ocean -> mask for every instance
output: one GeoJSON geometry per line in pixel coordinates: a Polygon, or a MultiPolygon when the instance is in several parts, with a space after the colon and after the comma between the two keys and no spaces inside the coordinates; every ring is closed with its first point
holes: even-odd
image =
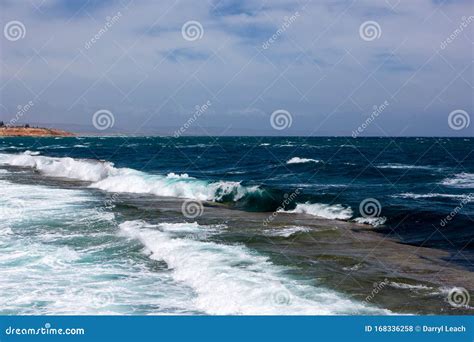
{"type": "Polygon", "coordinates": [[[301,137],[76,137],[37,138],[19,137],[0,140],[0,314],[252,314],[338,315],[359,314],[473,314],[468,302],[458,306],[450,297],[454,288],[474,294],[474,229],[474,138],[379,138],[301,137]]]}

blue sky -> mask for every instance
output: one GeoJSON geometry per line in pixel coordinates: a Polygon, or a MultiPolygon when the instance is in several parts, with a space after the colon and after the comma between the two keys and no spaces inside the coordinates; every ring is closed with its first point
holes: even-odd
{"type": "Polygon", "coordinates": [[[373,119],[360,135],[416,135],[473,136],[474,123],[460,130],[450,129],[448,115],[455,110],[464,110],[471,119],[474,112],[473,94],[474,78],[473,59],[474,9],[471,1],[386,0],[334,1],[233,1],[111,1],[26,0],[22,1],[0,1],[1,24],[4,29],[12,20],[24,24],[25,36],[17,41],[1,37],[1,63],[0,118],[7,122],[17,115],[18,109],[31,101],[34,105],[21,115],[18,121],[93,130],[92,116],[97,110],[105,109],[114,114],[114,125],[109,132],[150,133],[171,134],[195,115],[195,108],[209,101],[213,104],[187,129],[187,134],[349,135],[369,119],[373,119]],[[275,130],[271,124],[271,113],[281,109],[291,114],[292,124],[283,130],[275,130]],[[184,39],[182,29],[188,21],[199,22],[198,39],[184,39]],[[368,21],[377,23],[375,39],[362,39],[361,26],[368,21]],[[373,118],[373,108],[386,102],[390,105],[373,118]],[[111,25],[103,32],[108,19],[111,25]],[[95,35],[100,38],[90,43],[95,35]]]}

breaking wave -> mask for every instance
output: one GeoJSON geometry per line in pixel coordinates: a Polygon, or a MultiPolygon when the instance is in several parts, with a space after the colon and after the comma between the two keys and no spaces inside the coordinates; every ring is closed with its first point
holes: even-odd
{"type": "Polygon", "coordinates": [[[184,174],[180,175],[172,173],[165,176],[146,173],[128,168],[116,168],[112,162],[83,159],[45,157],[28,154],[0,154],[0,164],[33,168],[46,176],[91,182],[90,187],[96,188],[110,192],[121,192],[147,194],[152,194],[158,196],[197,199],[203,201],[236,202],[247,196],[260,196],[265,191],[256,186],[243,186],[240,182],[222,181],[210,182],[197,179],[184,174]]]}
{"type": "Polygon", "coordinates": [[[390,314],[388,310],[378,309],[349,299],[331,290],[310,285],[289,277],[286,273],[286,269],[271,262],[268,257],[260,255],[241,245],[226,245],[213,242],[190,239],[188,234],[194,231],[198,232],[207,229],[207,226],[186,223],[170,225],[166,223],[158,225],[150,225],[143,221],[126,221],[120,225],[121,233],[128,237],[139,240],[150,253],[150,259],[163,261],[167,264],[175,281],[187,285],[193,289],[196,295],[192,300],[192,305],[208,314],[227,315],[231,314],[266,315],[291,314],[295,315],[346,314],[357,312],[368,314],[390,314]]]}
{"type": "Polygon", "coordinates": [[[339,204],[331,205],[319,203],[311,203],[307,202],[305,203],[298,203],[294,209],[284,212],[293,213],[306,214],[323,218],[330,219],[334,219],[347,220],[351,218],[353,214],[353,210],[349,207],[345,207],[339,204]]]}
{"type": "Polygon", "coordinates": [[[290,159],[285,163],[290,164],[295,164],[308,163],[312,162],[315,163],[319,163],[322,161],[314,159],[306,158],[305,158],[294,157],[290,159]]]}

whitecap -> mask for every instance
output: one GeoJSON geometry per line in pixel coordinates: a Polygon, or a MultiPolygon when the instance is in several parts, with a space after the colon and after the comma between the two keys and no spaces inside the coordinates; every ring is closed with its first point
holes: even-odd
{"type": "Polygon", "coordinates": [[[382,169],[410,169],[429,170],[433,170],[437,169],[436,167],[424,165],[411,165],[395,163],[390,163],[388,164],[381,164],[376,166],[377,168],[382,169]]]}
{"type": "Polygon", "coordinates": [[[357,217],[359,218],[355,218],[354,221],[361,224],[368,224],[374,226],[372,227],[377,227],[384,224],[387,220],[387,218],[385,217],[357,217]]]}
{"type": "Polygon", "coordinates": [[[399,198],[415,199],[436,198],[449,198],[453,199],[466,201],[467,202],[465,203],[474,201],[474,195],[456,194],[431,193],[426,194],[404,193],[400,193],[402,194],[393,195],[390,197],[399,198]]]}
{"type": "Polygon", "coordinates": [[[56,158],[41,156],[34,156],[27,154],[0,154],[0,164],[33,168],[46,176],[86,181],[91,182],[90,187],[110,192],[121,192],[147,194],[168,197],[187,198],[205,201],[219,201],[226,199],[237,201],[249,194],[264,192],[257,186],[243,186],[240,182],[230,181],[221,181],[209,182],[193,178],[186,174],[169,173],[167,176],[150,174],[132,169],[126,168],[116,168],[112,162],[84,159],[75,159],[67,157],[61,158],[56,158]]]}
{"type": "Polygon", "coordinates": [[[349,207],[345,207],[339,204],[332,205],[319,203],[314,203],[306,202],[305,204],[297,203],[295,209],[286,211],[285,212],[289,213],[293,213],[306,214],[323,218],[330,219],[335,219],[346,220],[351,218],[353,214],[353,210],[349,207]]]}
{"type": "Polygon", "coordinates": [[[319,160],[307,158],[294,157],[290,159],[285,163],[288,164],[293,164],[308,163],[312,162],[316,163],[320,163],[321,161],[319,160]]]}
{"type": "Polygon", "coordinates": [[[462,172],[464,173],[459,173],[455,175],[444,179],[441,183],[443,185],[458,188],[474,188],[474,173],[470,173],[462,172]]]}

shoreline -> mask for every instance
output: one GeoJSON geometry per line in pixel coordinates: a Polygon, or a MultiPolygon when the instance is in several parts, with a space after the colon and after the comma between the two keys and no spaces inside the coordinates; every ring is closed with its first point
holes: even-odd
{"type": "Polygon", "coordinates": [[[3,167],[13,173],[7,176],[17,184],[50,186],[70,190],[87,190],[105,205],[100,211],[104,213],[113,213],[120,218],[116,223],[139,222],[148,227],[157,227],[163,224],[182,224],[199,225],[201,231],[191,232],[183,236],[197,244],[223,246],[241,243],[248,249],[268,258],[270,263],[291,271],[295,279],[308,282],[316,288],[326,288],[370,306],[388,310],[400,314],[412,314],[420,311],[426,314],[468,314],[470,309],[450,308],[443,299],[450,288],[460,286],[472,291],[473,274],[468,269],[450,262],[451,252],[427,247],[416,247],[379,234],[367,225],[345,221],[321,218],[309,215],[282,213],[268,226],[262,229],[261,222],[268,216],[268,212],[248,212],[205,201],[202,215],[194,219],[183,220],[182,207],[186,200],[181,198],[129,193],[112,194],[102,190],[88,188],[87,182],[53,178],[29,172],[27,167],[3,167]],[[295,226],[304,227],[305,230],[292,232],[288,236],[275,233],[295,226]],[[223,227],[216,235],[211,231],[207,232],[201,227],[223,227]],[[413,302],[407,303],[400,299],[415,295],[413,302]],[[17,170],[26,171],[28,176],[18,177],[17,170]]]}

